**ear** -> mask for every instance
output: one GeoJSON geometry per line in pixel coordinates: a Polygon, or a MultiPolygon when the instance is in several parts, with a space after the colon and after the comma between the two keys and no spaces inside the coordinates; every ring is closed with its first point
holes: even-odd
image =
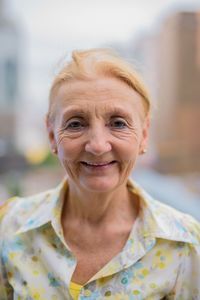
{"type": "Polygon", "coordinates": [[[150,117],[149,115],[145,118],[142,131],[142,136],[140,145],[139,150],[139,154],[144,154],[146,151],[148,143],[149,135],[150,121],[150,117]]]}
{"type": "Polygon", "coordinates": [[[57,154],[57,145],[54,132],[54,125],[52,121],[50,119],[48,115],[46,115],[46,120],[45,118],[47,133],[48,131],[48,136],[51,149],[54,154],[57,154]]]}

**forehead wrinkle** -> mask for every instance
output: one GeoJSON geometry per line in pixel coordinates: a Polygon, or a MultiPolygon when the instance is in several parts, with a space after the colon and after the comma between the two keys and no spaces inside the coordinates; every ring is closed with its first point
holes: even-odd
{"type": "Polygon", "coordinates": [[[103,111],[105,116],[108,117],[113,115],[116,116],[129,116],[130,119],[131,115],[129,111],[124,110],[124,109],[122,106],[118,105],[114,105],[108,102],[105,102],[104,104],[103,111]]]}
{"type": "MultiPolygon", "coordinates": [[[[91,82],[84,82],[84,85],[76,85],[76,82],[71,85],[69,84],[61,86],[57,96],[58,96],[57,100],[60,101],[61,106],[60,109],[61,111],[65,109],[65,106],[72,105],[78,106],[80,111],[80,109],[83,104],[84,112],[86,112],[85,107],[88,109],[88,113],[95,112],[95,114],[99,115],[99,109],[97,104],[104,104],[104,110],[108,112],[113,110],[113,113],[115,113],[117,109],[114,108],[115,104],[114,103],[116,100],[116,105],[124,108],[124,103],[123,98],[126,103],[126,98],[130,104],[132,102],[134,110],[136,110],[139,115],[143,115],[143,107],[142,103],[137,103],[142,101],[141,96],[132,90],[133,89],[125,88],[122,92],[118,89],[118,85],[113,87],[111,83],[111,86],[99,85],[98,79],[95,85],[94,84],[95,81],[91,82]]],[[[126,112],[131,116],[130,110],[126,112]]]]}
{"type": "Polygon", "coordinates": [[[67,117],[77,116],[86,117],[92,118],[92,116],[96,116],[98,118],[108,118],[112,116],[119,116],[128,118],[129,120],[131,119],[131,115],[129,111],[124,110],[120,105],[114,105],[106,101],[103,103],[94,103],[91,105],[80,104],[79,106],[75,105],[72,105],[66,108],[62,113],[62,122],[67,117]]]}
{"type": "MultiPolygon", "coordinates": [[[[94,86],[95,85],[90,86],[90,82],[84,82],[85,87],[81,85],[74,88],[73,83],[68,83],[67,86],[63,84],[60,88],[58,92],[58,98],[60,98],[62,103],[66,101],[69,103],[73,102],[76,100],[91,100],[91,102],[95,96],[96,99],[97,95],[103,99],[108,100],[113,97],[113,92],[114,94],[114,98],[119,99],[117,100],[121,99],[119,95],[118,87],[115,87],[115,89],[113,89],[108,86],[103,86],[99,85],[98,80],[96,85],[94,86]],[[84,88],[87,86],[87,89],[84,88]]],[[[128,92],[127,90],[126,93],[128,92]]]]}

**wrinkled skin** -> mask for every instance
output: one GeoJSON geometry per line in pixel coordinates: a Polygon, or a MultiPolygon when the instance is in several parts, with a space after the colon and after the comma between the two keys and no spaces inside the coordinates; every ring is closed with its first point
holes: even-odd
{"type": "Polygon", "coordinates": [[[94,192],[109,192],[114,190],[120,186],[125,186],[128,178],[138,156],[147,147],[149,124],[149,116],[145,117],[144,108],[141,96],[125,83],[114,77],[99,77],[92,80],[76,80],[63,84],[59,87],[54,100],[56,103],[54,110],[54,122],[50,122],[47,118],[47,126],[50,142],[52,149],[56,149],[58,158],[65,169],[69,177],[69,181],[76,189],[94,192]],[[107,166],[88,166],[87,163],[107,163],[107,166]]]}

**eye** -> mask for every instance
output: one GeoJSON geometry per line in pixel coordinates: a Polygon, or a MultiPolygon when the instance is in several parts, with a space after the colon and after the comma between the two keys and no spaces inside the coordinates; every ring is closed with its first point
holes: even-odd
{"type": "Polygon", "coordinates": [[[84,125],[81,121],[77,120],[76,120],[69,122],[66,127],[68,130],[80,130],[83,126],[84,128],[84,125]]]}
{"type": "Polygon", "coordinates": [[[127,127],[126,122],[120,119],[116,119],[111,122],[111,127],[114,128],[122,129],[126,127],[127,127]]]}

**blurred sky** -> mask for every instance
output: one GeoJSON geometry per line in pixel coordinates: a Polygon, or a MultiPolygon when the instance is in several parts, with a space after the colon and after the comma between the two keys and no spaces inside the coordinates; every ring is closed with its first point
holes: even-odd
{"type": "Polygon", "coordinates": [[[25,50],[25,59],[34,74],[34,68],[39,64],[43,67],[48,68],[51,61],[52,65],[72,49],[94,47],[100,45],[106,45],[114,42],[124,43],[133,38],[139,31],[152,30],[157,28],[159,23],[163,20],[164,16],[180,9],[190,10],[200,8],[200,0],[4,0],[10,17],[15,19],[22,32],[24,39],[22,46],[25,50]]]}
{"type": "Polygon", "coordinates": [[[57,70],[57,64],[67,53],[73,49],[82,49],[86,48],[111,45],[116,42],[123,46],[143,31],[152,31],[157,30],[165,17],[177,10],[187,10],[200,9],[200,0],[4,0],[5,6],[5,11],[8,17],[13,20],[18,29],[20,38],[19,48],[20,66],[20,84],[19,111],[21,114],[20,101],[26,112],[23,118],[19,116],[19,124],[18,128],[19,136],[19,145],[30,147],[30,131],[32,136],[32,143],[43,143],[44,139],[44,134],[42,130],[44,123],[43,117],[47,109],[47,104],[48,92],[53,78],[57,70]],[[22,131],[24,127],[26,130],[22,131]]]}
{"type": "Polygon", "coordinates": [[[200,0],[4,0],[9,17],[13,18],[21,31],[22,37],[21,45],[24,50],[24,58],[22,62],[27,65],[33,76],[36,68],[37,73],[39,64],[43,68],[47,68],[47,73],[51,65],[52,66],[69,51],[73,49],[81,49],[103,45],[107,45],[117,42],[122,44],[133,38],[141,31],[157,29],[162,22],[166,15],[181,9],[190,10],[200,8],[200,0]]]}
{"type": "Polygon", "coordinates": [[[169,10],[175,9],[181,6],[186,9],[194,9],[200,6],[200,0],[109,0],[21,0],[6,0],[9,9],[18,19],[32,38],[48,40],[46,39],[52,39],[56,42],[62,40],[64,44],[72,48],[77,47],[88,46],[112,40],[123,41],[127,39],[137,31],[150,26],[158,20],[164,14],[169,10]]]}

